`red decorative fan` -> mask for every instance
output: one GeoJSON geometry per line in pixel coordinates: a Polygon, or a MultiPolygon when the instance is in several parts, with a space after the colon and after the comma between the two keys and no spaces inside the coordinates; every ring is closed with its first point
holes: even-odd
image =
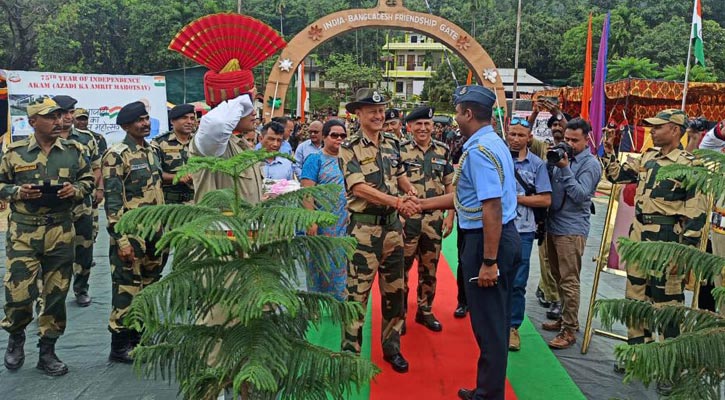
{"type": "Polygon", "coordinates": [[[254,18],[244,15],[229,13],[221,13],[206,16],[198,19],[185,26],[170,43],[169,48],[210,69],[205,76],[206,98],[208,104],[213,105],[236,96],[253,88],[253,77],[250,70],[286,46],[286,42],[273,28],[254,18]]]}

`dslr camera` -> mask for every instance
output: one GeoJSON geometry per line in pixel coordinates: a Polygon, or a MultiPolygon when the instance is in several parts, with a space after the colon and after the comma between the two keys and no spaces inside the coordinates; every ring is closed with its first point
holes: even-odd
{"type": "Polygon", "coordinates": [[[568,159],[572,159],[574,155],[573,154],[573,149],[567,142],[562,142],[552,147],[546,154],[547,162],[550,164],[555,164],[564,158],[565,153],[568,157],[568,159]]]}

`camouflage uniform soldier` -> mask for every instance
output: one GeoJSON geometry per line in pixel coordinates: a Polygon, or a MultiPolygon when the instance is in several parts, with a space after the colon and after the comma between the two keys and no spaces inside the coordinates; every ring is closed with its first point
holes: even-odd
{"type": "Polygon", "coordinates": [[[188,162],[189,154],[189,146],[193,136],[196,117],[193,104],[176,105],[169,113],[169,118],[172,122],[173,130],[157,137],[152,140],[152,144],[156,145],[162,169],[164,199],[167,204],[184,203],[193,200],[194,194],[192,179],[191,175],[183,177],[175,185],[173,181],[177,171],[188,162]]]}
{"type": "MultiPolygon", "coordinates": [[[[93,229],[93,211],[92,206],[95,199],[90,192],[83,200],[73,207],[73,219],[76,233],[75,244],[75,253],[73,290],[76,298],[76,303],[82,307],[90,306],[92,299],[88,294],[90,273],[93,262],[93,246],[95,237],[93,229]]],[[[69,140],[75,141],[81,144],[85,150],[85,154],[96,179],[96,186],[100,181],[100,157],[97,143],[90,132],[78,130],[72,125],[76,100],[70,96],[60,95],[52,99],[61,107],[63,116],[61,136],[69,140]]]]}
{"type": "MultiPolygon", "coordinates": [[[[108,147],[105,137],[101,134],[88,129],[89,114],[88,109],[78,108],[73,112],[74,120],[73,125],[78,131],[90,133],[96,141],[98,149],[99,158],[103,157],[108,147]]],[[[99,229],[99,206],[103,199],[103,194],[104,190],[99,171],[95,194],[92,196],[93,204],[92,208],[93,224],[93,240],[95,243],[99,229]]],[[[91,264],[95,266],[95,261],[91,264]]]]}
{"type": "MultiPolygon", "coordinates": [[[[411,198],[398,196],[400,189],[411,194],[415,192],[405,176],[400,159],[398,141],[391,135],[381,133],[386,101],[380,93],[371,89],[360,89],[356,94],[356,100],[345,105],[348,112],[357,114],[362,129],[340,148],[340,162],[348,193],[350,217],[349,234],[358,240],[358,245],[349,267],[347,284],[348,300],[360,302],[365,308],[375,276],[379,273],[382,301],[383,324],[382,331],[382,345],[385,360],[392,364],[394,370],[402,373],[408,371],[408,364],[400,352],[400,334],[405,313],[404,306],[404,285],[402,228],[397,211],[408,216],[420,211],[416,201],[411,198]]],[[[358,321],[347,328],[341,349],[359,353],[361,349],[364,315],[358,321]]]]}
{"type": "MultiPolygon", "coordinates": [[[[629,235],[630,239],[638,241],[657,241],[674,242],[698,246],[706,219],[707,205],[705,196],[693,189],[688,190],[671,180],[655,182],[655,178],[659,169],[664,166],[673,164],[692,165],[695,161],[694,157],[680,147],[680,138],[684,134],[687,118],[682,111],[674,109],[660,111],[654,118],[648,118],[644,121],[652,127],[651,135],[655,148],[650,149],[638,160],[630,160],[625,163],[620,163],[613,152],[614,135],[609,136],[605,144],[605,155],[602,159],[606,170],[606,176],[612,183],[637,183],[635,202],[635,219],[632,223],[629,235]]],[[[626,298],[630,299],[653,302],[657,304],[684,302],[683,275],[676,275],[674,270],[661,276],[646,276],[633,265],[627,264],[626,298]]],[[[652,341],[652,333],[645,326],[628,326],[628,343],[634,344],[652,341]]],[[[671,326],[663,332],[665,337],[674,337],[679,334],[678,326],[671,326]]]]}
{"type": "Polygon", "coordinates": [[[108,221],[108,232],[111,237],[109,251],[112,279],[112,309],[109,320],[109,329],[112,335],[111,349],[109,360],[114,362],[131,363],[132,359],[128,354],[138,342],[140,334],[124,325],[123,320],[134,297],[145,287],[158,281],[164,266],[166,255],[156,255],[155,241],[147,241],[132,235],[123,235],[115,232],[114,228],[124,212],[147,205],[165,204],[161,187],[161,168],[155,150],[143,140],[150,134],[149,116],[143,103],[136,101],[123,107],[117,117],[117,123],[128,133],[123,141],[110,147],[103,159],[103,177],[105,185],[105,208],[108,221]]]}
{"type": "Polygon", "coordinates": [[[85,149],[78,143],[61,138],[61,109],[51,98],[44,98],[27,106],[29,121],[35,132],[32,136],[9,145],[0,162],[0,198],[10,202],[11,211],[6,241],[6,273],[4,281],[5,301],[4,310],[5,316],[0,325],[11,334],[4,360],[5,366],[11,370],[19,369],[24,363],[25,329],[33,317],[32,303],[39,297],[44,300],[44,308],[38,317],[40,357],[37,367],[52,376],[64,375],[69,369],[55,356],[55,344],[59,336],[63,334],[66,324],[66,309],[65,302],[73,269],[75,230],[70,216],[74,201],[80,201],[92,192],[94,179],[84,154],[85,149]],[[38,279],[42,279],[42,289],[39,293],[38,279]]]}
{"type": "MultiPolygon", "coordinates": [[[[440,255],[442,236],[447,236],[452,231],[454,214],[451,210],[445,218],[442,210],[431,210],[407,218],[404,223],[404,238],[406,313],[407,309],[408,275],[414,261],[418,260],[417,309],[415,321],[422,324],[431,330],[437,332],[442,330],[442,326],[431,311],[436,289],[436,270],[440,255]]],[[[421,198],[437,197],[453,191],[452,183],[454,170],[449,160],[449,149],[444,143],[431,139],[434,109],[430,107],[419,107],[406,116],[407,131],[412,133],[413,140],[401,143],[401,160],[407,172],[407,176],[421,198]]]]}

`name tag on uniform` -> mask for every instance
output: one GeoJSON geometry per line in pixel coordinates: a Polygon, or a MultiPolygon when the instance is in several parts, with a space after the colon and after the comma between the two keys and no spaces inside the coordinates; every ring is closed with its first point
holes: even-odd
{"type": "Polygon", "coordinates": [[[434,164],[440,165],[444,165],[446,164],[446,160],[433,158],[431,161],[434,164]]]}
{"type": "Polygon", "coordinates": [[[135,171],[149,168],[149,165],[146,163],[142,163],[144,164],[139,164],[131,165],[131,171],[135,171]]]}
{"type": "Polygon", "coordinates": [[[360,161],[361,165],[365,165],[374,162],[376,160],[375,157],[370,157],[365,159],[364,158],[361,162],[360,161]]]}
{"type": "Polygon", "coordinates": [[[174,148],[170,148],[168,149],[164,149],[163,152],[166,153],[180,153],[181,151],[181,149],[174,148]]]}
{"type": "Polygon", "coordinates": [[[37,169],[37,165],[27,165],[23,166],[17,166],[14,168],[14,172],[22,172],[29,171],[37,169]]]}

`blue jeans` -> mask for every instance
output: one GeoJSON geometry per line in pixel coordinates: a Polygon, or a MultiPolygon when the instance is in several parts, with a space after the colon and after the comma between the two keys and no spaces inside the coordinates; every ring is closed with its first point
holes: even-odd
{"type": "Polygon", "coordinates": [[[521,240],[521,261],[516,272],[516,275],[513,281],[512,294],[512,304],[511,309],[512,313],[511,322],[511,327],[518,329],[523,322],[525,307],[525,297],[527,284],[529,273],[530,261],[533,244],[535,237],[535,232],[519,233],[521,240]]]}

